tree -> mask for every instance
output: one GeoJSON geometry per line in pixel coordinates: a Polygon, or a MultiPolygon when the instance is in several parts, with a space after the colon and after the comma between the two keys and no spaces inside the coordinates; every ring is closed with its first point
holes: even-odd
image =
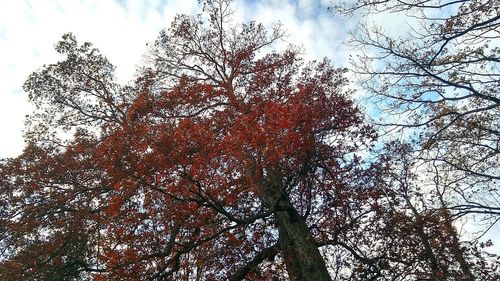
{"type": "MultiPolygon", "coordinates": [[[[385,156],[390,158],[387,162],[394,166],[384,179],[384,184],[380,186],[383,196],[377,205],[386,207],[381,207],[376,217],[381,223],[377,224],[381,231],[373,231],[381,236],[381,240],[390,242],[383,244],[381,252],[389,253],[389,264],[395,275],[405,274],[412,277],[411,279],[446,280],[498,280],[499,274],[495,267],[498,267],[498,260],[485,258],[489,256],[474,244],[462,241],[456,229],[453,224],[454,222],[441,194],[431,189],[427,189],[418,178],[418,162],[412,156],[412,149],[410,145],[391,145],[386,148],[385,156]]],[[[436,184],[436,189],[440,188],[436,184]]]]}
{"type": "Polygon", "coordinates": [[[500,84],[499,59],[500,6],[498,1],[484,0],[462,0],[458,1],[436,0],[414,1],[380,1],[361,0],[332,6],[333,9],[347,15],[359,12],[369,15],[380,13],[397,13],[407,17],[409,29],[407,36],[391,36],[379,27],[363,25],[353,34],[352,43],[364,51],[359,57],[353,59],[353,71],[359,74],[361,85],[383,113],[381,123],[388,128],[417,133],[415,140],[418,148],[415,157],[428,164],[429,175],[435,179],[444,204],[451,212],[454,219],[470,215],[486,217],[490,222],[487,228],[498,221],[500,210],[498,187],[500,178],[499,159],[499,142],[500,98],[498,90],[500,84]]]}
{"type": "Polygon", "coordinates": [[[69,33],[55,47],[65,57],[63,61],[45,66],[28,77],[25,88],[38,110],[29,119],[27,130],[28,145],[21,156],[0,162],[0,280],[367,280],[388,279],[392,280],[477,278],[496,280],[495,268],[478,247],[461,243],[446,208],[422,205],[424,196],[415,191],[414,159],[408,146],[390,142],[377,156],[373,146],[378,136],[346,89],[345,69],[334,68],[328,60],[304,62],[294,46],[280,52],[273,49],[273,44],[282,38],[284,33],[278,24],[269,31],[255,22],[235,25],[229,0],[204,1],[203,14],[196,16],[179,15],[149,48],[148,62],[132,86],[121,86],[114,81],[112,64],[88,43],[81,44],[69,33]]]}
{"type": "Polygon", "coordinates": [[[448,209],[439,204],[441,200],[433,190],[426,190],[419,179],[418,172],[419,163],[412,158],[412,145],[388,142],[380,154],[384,172],[377,175],[377,184],[371,188],[370,197],[360,207],[367,211],[362,213],[362,218],[354,220],[351,228],[343,224],[330,226],[333,240],[322,240],[326,244],[330,243],[335,247],[327,247],[329,251],[334,252],[332,261],[339,270],[332,272],[336,280],[497,280],[500,275],[497,255],[488,254],[487,249],[491,242],[484,243],[470,242],[462,239],[454,225],[454,221],[448,209]]]}
{"type": "Polygon", "coordinates": [[[150,64],[132,87],[122,87],[113,82],[113,66],[88,43],[79,46],[72,35],[65,35],[56,49],[67,57],[64,61],[46,66],[29,77],[24,87],[39,110],[30,119],[27,137],[30,144],[19,158],[6,160],[1,165],[1,250],[0,276],[4,280],[26,279],[165,280],[279,279],[285,275],[291,280],[332,280],[320,248],[329,245],[348,249],[356,241],[340,241],[340,232],[354,228],[369,211],[363,204],[370,198],[375,176],[382,172],[381,165],[365,163],[355,154],[371,146],[376,137],[374,130],[364,122],[362,113],[349,97],[343,70],[334,68],[329,61],[303,63],[294,47],[282,52],[272,51],[272,45],[284,35],[278,25],[268,34],[263,26],[252,22],[234,26],[228,0],[204,2],[204,14],[194,17],[179,15],[173,22],[171,28],[162,32],[150,50],[150,64]],[[73,137],[59,134],[68,129],[73,137]]]}

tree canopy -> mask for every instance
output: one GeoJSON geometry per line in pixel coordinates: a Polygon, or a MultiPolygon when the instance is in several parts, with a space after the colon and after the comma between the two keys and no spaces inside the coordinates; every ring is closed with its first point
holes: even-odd
{"type": "MultiPolygon", "coordinates": [[[[79,44],[73,34],[66,34],[55,47],[66,59],[46,66],[29,76],[24,86],[37,110],[28,119],[26,132],[27,146],[21,156],[0,162],[0,279],[5,280],[393,280],[496,280],[499,276],[498,261],[484,252],[485,245],[462,240],[455,226],[456,214],[444,194],[431,201],[419,185],[415,167],[421,163],[414,155],[415,146],[395,141],[380,144],[377,130],[354,99],[345,77],[346,69],[334,67],[328,59],[308,62],[302,59],[298,48],[291,46],[282,51],[274,50],[274,44],[283,39],[284,32],[279,24],[268,29],[256,22],[239,23],[235,21],[229,0],[206,0],[201,15],[178,15],[149,47],[146,65],[133,85],[123,86],[115,82],[113,65],[89,43],[79,44]]],[[[449,121],[460,114],[430,112],[428,124],[433,125],[422,134],[422,145],[429,154],[436,155],[445,135],[458,144],[462,140],[449,137],[453,125],[471,121],[449,121]]],[[[432,76],[412,85],[423,91],[433,91],[435,96],[425,104],[429,110],[467,94],[471,105],[482,97],[463,93],[463,89],[451,93],[432,76]]],[[[469,168],[474,180],[486,173],[490,176],[481,187],[495,184],[495,164],[483,159],[484,170],[474,165],[469,168]]],[[[468,83],[483,95],[493,104],[496,92],[486,85],[468,83]]],[[[433,54],[431,65],[443,61],[444,47],[433,54]]],[[[494,129],[495,117],[474,130],[494,129]]],[[[396,84],[394,91],[382,91],[390,98],[397,98],[398,87],[409,86],[396,84]]],[[[421,114],[428,112],[410,107],[409,111],[421,114]]],[[[484,112],[495,114],[498,105],[484,112]]],[[[457,153],[466,153],[465,148],[456,147],[457,153]]],[[[398,83],[415,79],[404,76],[398,83]]],[[[479,150],[478,142],[470,146],[479,150]]]]}
{"type": "Polygon", "coordinates": [[[499,64],[500,44],[499,38],[500,26],[500,3],[490,0],[464,0],[456,1],[436,0],[414,1],[369,1],[361,0],[332,6],[335,10],[346,15],[354,13],[395,13],[407,18],[408,34],[392,35],[378,26],[360,25],[352,38],[352,43],[363,51],[359,57],[353,59],[353,71],[359,74],[361,85],[383,114],[380,123],[393,129],[417,132],[416,142],[420,145],[417,157],[430,164],[439,186],[440,192],[455,200],[447,202],[457,215],[476,214],[487,214],[496,222],[500,209],[498,187],[500,178],[499,157],[500,96],[498,91],[500,80],[499,64]]]}

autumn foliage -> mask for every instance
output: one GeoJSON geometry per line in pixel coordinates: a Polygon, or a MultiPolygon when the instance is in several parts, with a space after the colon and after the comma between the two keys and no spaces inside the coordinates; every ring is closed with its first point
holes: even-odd
{"type": "MultiPolygon", "coordinates": [[[[465,255],[481,257],[481,249],[461,249],[447,212],[416,212],[408,186],[410,175],[400,174],[407,147],[396,143],[387,144],[380,156],[375,156],[374,147],[377,135],[351,97],[343,69],[336,68],[326,59],[319,62],[304,62],[294,46],[282,51],[272,50],[273,44],[282,38],[283,33],[278,25],[269,32],[258,23],[232,24],[228,1],[205,1],[204,8],[205,17],[178,16],[169,30],[164,30],[149,51],[149,63],[132,86],[119,86],[113,79],[113,69],[107,60],[88,44],[79,46],[72,35],[64,35],[58,49],[67,59],[31,74],[25,86],[37,108],[27,127],[28,146],[20,157],[3,161],[0,166],[1,201],[0,206],[1,248],[0,275],[2,280],[344,280],[372,280],[393,276],[397,281],[418,278],[461,278],[480,267],[463,260],[465,255]]],[[[484,277],[494,270],[487,268],[484,277]]],[[[483,268],[491,264],[485,259],[483,268]]]]}

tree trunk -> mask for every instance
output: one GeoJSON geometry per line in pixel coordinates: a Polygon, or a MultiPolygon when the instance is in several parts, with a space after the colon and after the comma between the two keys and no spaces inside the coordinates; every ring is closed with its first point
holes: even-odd
{"type": "Polygon", "coordinates": [[[457,233],[451,221],[450,214],[446,208],[445,209],[444,201],[441,201],[442,206],[442,214],[444,218],[444,222],[445,226],[444,228],[451,239],[451,245],[452,253],[459,264],[463,274],[462,280],[467,281],[471,281],[475,280],[475,278],[468,263],[465,258],[464,253],[460,246],[460,241],[457,233]]]}
{"type": "Polygon", "coordinates": [[[286,266],[290,280],[295,281],[326,281],[331,279],[323,259],[304,219],[296,210],[291,203],[286,195],[280,197],[277,206],[277,210],[275,213],[279,228],[279,244],[286,266]]]}

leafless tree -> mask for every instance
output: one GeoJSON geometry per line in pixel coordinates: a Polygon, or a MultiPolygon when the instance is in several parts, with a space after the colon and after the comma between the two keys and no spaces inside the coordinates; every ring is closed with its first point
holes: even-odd
{"type": "Polygon", "coordinates": [[[385,120],[378,121],[388,129],[412,132],[418,149],[417,158],[429,164],[429,170],[439,185],[448,206],[456,217],[472,214],[486,215],[494,224],[500,216],[500,194],[498,190],[500,179],[500,92],[500,2],[491,0],[412,0],[408,1],[388,0],[358,0],[353,2],[332,2],[332,11],[348,16],[355,14],[373,15],[380,13],[406,17],[409,31],[404,35],[392,36],[380,27],[361,23],[353,33],[351,42],[361,53],[352,59],[352,70],[359,75],[360,83],[385,120]]]}

